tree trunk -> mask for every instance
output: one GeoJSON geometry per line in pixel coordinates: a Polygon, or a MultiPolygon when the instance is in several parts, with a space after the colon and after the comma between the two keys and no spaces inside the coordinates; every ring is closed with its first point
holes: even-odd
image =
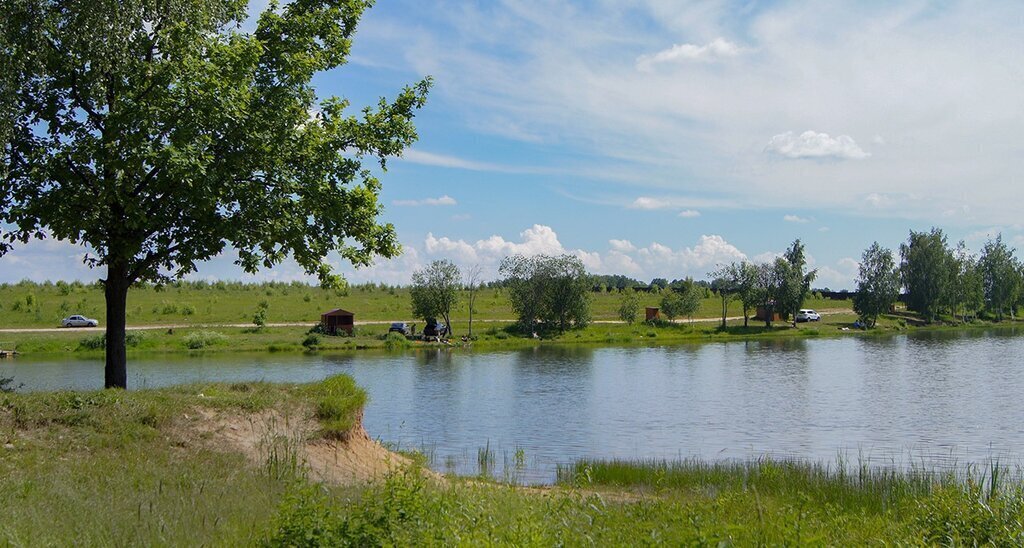
{"type": "Polygon", "coordinates": [[[749,312],[749,308],[745,303],[743,306],[744,328],[748,327],[749,312]]]}
{"type": "Polygon", "coordinates": [[[727,325],[727,316],[728,302],[723,297],[722,302],[722,318],[721,329],[725,329],[727,325]]]}
{"type": "Polygon", "coordinates": [[[106,314],[105,361],[105,388],[126,388],[126,345],[125,341],[126,329],[126,300],[129,286],[127,266],[122,263],[111,263],[108,267],[108,274],[105,283],[106,314]]]}

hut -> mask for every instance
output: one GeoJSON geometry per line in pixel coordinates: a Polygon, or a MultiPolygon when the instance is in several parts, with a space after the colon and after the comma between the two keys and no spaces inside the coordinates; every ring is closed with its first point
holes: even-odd
{"type": "Polygon", "coordinates": [[[325,333],[333,335],[337,335],[340,330],[352,335],[354,327],[354,313],[339,308],[326,312],[321,315],[321,325],[325,333]]]}

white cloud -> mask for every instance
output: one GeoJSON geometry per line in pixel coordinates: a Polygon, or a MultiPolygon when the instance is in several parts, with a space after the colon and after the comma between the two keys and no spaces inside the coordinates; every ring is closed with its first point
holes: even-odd
{"type": "Polygon", "coordinates": [[[457,205],[457,201],[453,198],[447,195],[444,195],[438,198],[427,198],[419,200],[393,200],[391,204],[398,206],[452,206],[457,205]]]}
{"type": "Polygon", "coordinates": [[[700,212],[696,210],[689,209],[680,212],[677,216],[681,218],[695,218],[701,216],[700,212]]]}
{"type": "Polygon", "coordinates": [[[722,38],[717,38],[705,45],[685,44],[676,44],[669,48],[653,54],[639,56],[636,61],[636,69],[643,71],[649,71],[659,64],[700,61],[707,62],[717,61],[738,56],[746,50],[737,45],[722,38]]]}
{"type": "Polygon", "coordinates": [[[447,155],[426,152],[415,149],[406,149],[398,159],[405,162],[429,166],[477,171],[500,172],[516,173],[524,171],[515,167],[464,159],[447,155]]]}
{"type": "Polygon", "coordinates": [[[518,241],[507,240],[503,236],[495,235],[473,242],[428,234],[424,242],[425,255],[449,258],[461,265],[480,264],[492,275],[496,275],[497,265],[504,257],[514,254],[534,255],[539,254],[553,255],[570,254],[579,257],[591,272],[602,274],[627,274],[646,279],[656,277],[676,278],[690,276],[700,279],[719,264],[746,259],[747,255],[719,235],[702,235],[692,247],[674,248],[656,241],[644,247],[639,247],[627,239],[609,239],[609,249],[605,251],[565,248],[553,228],[543,225],[535,225],[520,233],[518,241]]]}
{"type": "Polygon", "coordinates": [[[783,216],[783,220],[787,222],[796,223],[807,223],[811,220],[796,215],[788,214],[783,216]]]}
{"type": "Polygon", "coordinates": [[[637,250],[636,246],[628,240],[621,240],[613,239],[608,241],[612,251],[623,253],[630,253],[637,250]]]}
{"type": "Polygon", "coordinates": [[[825,158],[848,159],[865,159],[871,155],[862,150],[852,138],[846,135],[840,135],[834,138],[830,137],[827,133],[819,133],[809,130],[797,135],[791,131],[776,135],[771,138],[765,149],[766,152],[792,159],[812,158],[817,159],[825,158]]]}
{"type": "Polygon", "coordinates": [[[667,208],[673,206],[665,201],[654,198],[641,196],[635,199],[630,207],[634,209],[640,209],[651,210],[667,208]]]}
{"type": "MultiPolygon", "coordinates": [[[[355,46],[359,55],[399,65],[404,74],[433,74],[437,81],[430,100],[454,131],[510,123],[506,138],[530,144],[544,137],[544,165],[555,171],[584,167],[643,189],[636,194],[715,192],[719,198],[744,206],[830,209],[851,214],[931,220],[966,201],[971,212],[950,221],[965,224],[1013,222],[1024,199],[1024,185],[1019,184],[1019,140],[1024,120],[1016,115],[1024,83],[1018,25],[1024,13],[1021,2],[995,1],[982,10],[967,1],[857,4],[849,1],[829,2],[810,10],[801,2],[772,3],[740,14],[730,2],[599,1],[594,9],[582,9],[572,0],[527,0],[459,4],[459,9],[437,10],[430,3],[396,0],[364,20],[355,46]],[[679,64],[711,44],[718,36],[749,49],[725,62],[687,62],[678,69],[637,72],[638,56],[653,59],[666,44],[687,42],[661,56],[679,64]],[[787,129],[800,130],[832,130],[827,146],[799,146],[799,133],[791,136],[792,146],[765,155],[767,139],[787,129]],[[873,208],[862,199],[871,193],[921,196],[920,200],[885,209],[873,208]],[[865,159],[870,151],[870,161],[779,162],[776,158],[865,159]],[[971,181],[972,193],[963,195],[963,181],[971,181]],[[857,137],[843,144],[837,134],[857,137]],[[884,135],[884,147],[872,138],[884,135]]],[[[475,160],[423,158],[430,163],[478,170],[500,167],[502,146],[474,150],[475,160]]],[[[704,51],[728,54],[731,49],[711,47],[704,51]]]]}

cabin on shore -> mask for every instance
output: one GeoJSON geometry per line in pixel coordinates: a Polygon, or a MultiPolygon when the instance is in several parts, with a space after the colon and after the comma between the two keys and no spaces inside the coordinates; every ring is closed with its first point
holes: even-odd
{"type": "Polygon", "coordinates": [[[339,331],[343,331],[352,336],[354,328],[354,313],[339,308],[326,312],[321,315],[321,325],[325,333],[332,335],[337,335],[339,331]]]}

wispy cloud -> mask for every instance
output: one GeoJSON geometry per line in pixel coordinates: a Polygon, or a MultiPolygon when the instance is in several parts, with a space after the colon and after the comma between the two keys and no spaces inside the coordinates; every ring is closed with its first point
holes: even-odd
{"type": "Polygon", "coordinates": [[[686,210],[682,211],[676,215],[681,218],[694,218],[702,216],[699,211],[691,209],[686,210]]]}
{"type": "Polygon", "coordinates": [[[804,218],[796,215],[788,214],[783,216],[783,220],[787,222],[796,223],[809,223],[811,219],[804,218]]]}
{"type": "Polygon", "coordinates": [[[411,163],[430,166],[477,171],[506,172],[510,173],[521,172],[524,170],[509,166],[503,165],[464,159],[453,156],[431,153],[413,149],[407,149],[399,159],[399,160],[411,163]]]}
{"type": "Polygon", "coordinates": [[[452,206],[457,205],[457,201],[453,198],[447,195],[444,195],[438,198],[426,198],[418,200],[403,199],[401,200],[393,200],[391,204],[398,206],[409,206],[413,207],[422,206],[452,206]]]}
{"type": "Polygon", "coordinates": [[[776,135],[771,138],[765,149],[766,152],[792,159],[810,158],[815,159],[825,158],[846,159],[863,159],[868,158],[870,154],[861,149],[853,139],[846,135],[840,135],[834,138],[825,133],[820,133],[809,130],[797,135],[791,131],[776,135]]]}
{"type": "Polygon", "coordinates": [[[676,44],[671,47],[653,54],[639,56],[636,61],[636,68],[642,71],[651,71],[655,65],[661,64],[687,62],[710,62],[735,57],[746,51],[736,44],[719,37],[704,45],[688,44],[676,44]]]}

